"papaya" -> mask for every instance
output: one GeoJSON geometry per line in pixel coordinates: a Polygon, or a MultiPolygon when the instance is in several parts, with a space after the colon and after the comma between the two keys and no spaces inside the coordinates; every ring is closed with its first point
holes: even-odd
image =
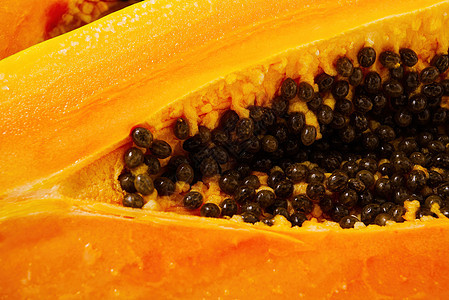
{"type": "Polygon", "coordinates": [[[305,297],[324,298],[446,298],[445,286],[448,282],[445,251],[449,245],[447,211],[447,109],[446,72],[448,65],[447,1],[339,1],[256,1],[251,2],[215,1],[139,3],[6,58],[0,62],[1,135],[0,218],[2,296],[118,297],[195,298],[305,297]],[[193,178],[180,180],[179,164],[174,162],[175,156],[193,169],[193,178]],[[222,205],[226,198],[236,202],[237,212],[216,218],[232,205],[222,205]],[[275,197],[268,206],[259,192],[270,191],[275,197]],[[306,170],[307,179],[296,180],[299,170],[306,170]],[[153,174],[146,159],[161,167],[153,174]],[[209,136],[215,148],[199,139],[209,136]],[[290,137],[295,136],[291,149],[286,147],[290,137]],[[260,120],[274,116],[272,123],[260,120]]]}
{"type": "Polygon", "coordinates": [[[100,1],[54,0],[42,2],[43,1],[30,1],[26,2],[5,0],[0,7],[0,26],[3,30],[0,34],[0,59],[8,56],[45,40],[51,38],[87,24],[109,13],[120,9],[128,5],[135,3],[135,1],[120,1],[116,0],[110,1],[100,1]]]}

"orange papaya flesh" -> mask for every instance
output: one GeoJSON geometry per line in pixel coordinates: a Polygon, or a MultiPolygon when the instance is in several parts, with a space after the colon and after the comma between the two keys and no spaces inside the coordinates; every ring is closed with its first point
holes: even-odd
{"type": "MultiPolygon", "coordinates": [[[[435,14],[447,8],[447,3],[439,3],[421,2],[423,9],[392,17],[351,30],[351,25],[336,23],[345,34],[334,37],[322,33],[310,38],[325,41],[293,47],[287,43],[284,49],[274,42],[274,54],[263,48],[246,62],[233,54],[244,53],[246,59],[257,51],[243,44],[226,47],[227,53],[216,45],[227,45],[218,41],[207,55],[199,55],[197,62],[203,62],[206,69],[200,70],[189,64],[198,57],[191,52],[171,60],[162,52],[163,62],[150,69],[148,63],[132,67],[138,58],[119,66],[119,51],[106,54],[98,46],[93,50],[78,50],[81,58],[72,52],[75,62],[65,70],[55,54],[62,49],[56,44],[66,42],[82,31],[55,40],[59,42],[43,44],[0,62],[4,100],[1,109],[11,113],[3,119],[6,138],[1,144],[1,153],[5,153],[1,186],[4,198],[11,201],[2,201],[2,237],[5,242],[2,257],[10,264],[3,275],[6,294],[16,293],[69,295],[79,292],[86,295],[131,295],[136,298],[147,296],[148,290],[160,297],[214,297],[227,295],[231,298],[279,294],[283,295],[337,298],[360,297],[368,292],[375,297],[417,297],[446,295],[441,288],[447,282],[444,251],[447,247],[447,220],[414,221],[382,228],[370,226],[363,230],[340,230],[332,224],[321,225],[306,221],[305,227],[285,230],[283,226],[273,228],[253,226],[226,220],[212,220],[178,216],[160,212],[136,211],[77,201],[74,207],[69,198],[116,202],[121,196],[114,173],[124,168],[121,158],[130,128],[140,123],[148,125],[158,137],[167,136],[174,119],[185,114],[193,126],[198,123],[215,124],[218,114],[210,106],[223,110],[231,106],[244,116],[246,105],[270,100],[285,76],[311,78],[315,75],[302,69],[300,61],[317,63],[309,69],[333,72],[332,61],[339,55],[347,53],[352,58],[361,45],[373,42],[374,47],[409,47],[419,52],[423,61],[428,61],[434,53],[447,51],[443,28],[447,21],[445,14],[435,14]],[[46,69],[50,73],[46,84],[37,77],[43,69],[46,50],[55,56],[55,69],[46,69]],[[86,67],[79,62],[95,62],[101,58],[114,62],[110,71],[96,72],[94,67],[86,67]],[[121,254],[127,250],[143,258],[125,263],[121,254]],[[397,30],[399,24],[415,24],[409,36],[397,30]],[[184,278],[198,278],[199,286],[182,286],[184,278]],[[28,89],[14,74],[35,80],[28,89]],[[34,65],[29,61],[36,58],[37,67],[31,71],[17,68],[23,62],[24,68],[34,65]],[[73,98],[61,92],[63,83],[70,85],[73,98]],[[68,257],[67,252],[83,259],[83,265],[68,257]],[[62,249],[63,254],[53,261],[47,253],[57,253],[62,249]],[[20,138],[30,133],[31,147],[20,138]],[[76,77],[91,71],[90,81],[76,77]],[[241,104],[246,92],[252,95],[248,103],[241,104]],[[34,200],[16,203],[20,195],[34,200]],[[435,20],[432,24],[419,21],[431,17],[435,20]],[[317,52],[329,54],[329,58],[316,56],[317,52]],[[45,199],[53,196],[62,199],[54,202],[45,199]],[[346,47],[335,49],[328,46],[338,44],[346,47]],[[21,263],[26,256],[32,266],[21,263]],[[68,75],[68,70],[76,72],[75,76],[68,75]],[[266,276],[279,271],[282,275],[266,276]],[[148,76],[153,70],[159,76],[148,76]],[[435,280],[432,274],[443,274],[435,280]],[[138,110],[129,109],[131,102],[138,110]],[[323,267],[323,260],[332,267],[323,267]],[[383,29],[375,34],[375,27],[383,29]],[[117,111],[123,111],[116,120],[117,111]],[[56,280],[54,273],[62,274],[56,280]],[[145,74],[135,73],[138,68],[145,74]],[[173,88],[173,82],[181,83],[173,88]]],[[[411,10],[404,1],[391,8],[392,15],[411,10]]],[[[361,20],[365,21],[380,18],[376,10],[368,10],[361,20]]],[[[288,20],[285,25],[280,39],[293,36],[288,20]]],[[[267,31],[246,38],[251,41],[260,41],[267,31]]],[[[370,7],[370,3],[359,2],[360,7],[370,7]]],[[[350,5],[343,12],[343,16],[351,12],[350,5]]]]}
{"type": "Polygon", "coordinates": [[[365,230],[311,227],[283,230],[266,227],[258,228],[222,220],[213,220],[196,217],[185,217],[168,213],[156,213],[127,210],[104,204],[78,206],[67,201],[41,200],[24,202],[13,208],[12,216],[3,216],[0,230],[3,267],[0,271],[2,296],[13,295],[19,298],[56,295],[70,297],[116,297],[147,298],[149,293],[154,298],[207,298],[292,297],[343,299],[355,299],[359,297],[380,298],[446,298],[448,294],[445,284],[449,281],[446,250],[449,242],[448,220],[436,220],[430,223],[397,224],[390,228],[371,226],[365,230]]]}
{"type": "Polygon", "coordinates": [[[62,0],[38,1],[18,1],[4,0],[0,7],[0,26],[3,30],[0,34],[0,59],[6,57],[22,50],[45,40],[59,35],[89,23],[111,12],[122,8],[136,2],[134,1],[102,0],[98,1],[80,0],[62,0]]]}
{"type": "Polygon", "coordinates": [[[354,299],[361,296],[388,298],[418,297],[447,297],[445,285],[448,281],[447,258],[445,250],[449,241],[447,220],[437,220],[429,224],[397,225],[393,228],[372,227],[362,231],[354,230],[303,228],[284,230],[274,230],[266,227],[255,230],[254,226],[235,224],[230,221],[203,219],[166,214],[133,212],[104,205],[77,207],[65,202],[41,199],[40,202],[22,203],[22,211],[30,214],[25,217],[16,209],[18,217],[3,220],[1,229],[3,266],[0,272],[3,295],[15,295],[24,298],[36,295],[119,297],[145,298],[150,292],[153,298],[193,298],[204,297],[245,298],[254,296],[303,297],[342,299],[354,299]],[[431,254],[427,245],[432,245],[431,254]],[[133,216],[129,220],[122,216],[133,216]]]}
{"type": "MultiPolygon", "coordinates": [[[[66,174],[72,173],[126,142],[131,127],[145,123],[156,132],[171,124],[175,118],[185,114],[192,127],[202,119],[210,125],[216,121],[217,110],[225,109],[230,106],[243,115],[247,114],[245,107],[253,103],[269,102],[285,75],[311,82],[315,72],[321,69],[333,75],[333,60],[344,53],[353,58],[362,44],[394,48],[408,46],[421,54],[421,61],[428,61],[434,53],[447,50],[446,39],[441,39],[446,18],[443,14],[434,14],[445,9],[446,2],[418,2],[415,10],[407,4],[385,8],[390,14],[371,8],[372,3],[359,2],[361,20],[343,23],[356,7],[348,4],[337,11],[338,4],[330,2],[313,10],[305,4],[293,4],[287,1],[275,4],[262,2],[256,8],[245,6],[243,10],[231,4],[224,10],[221,3],[210,8],[206,3],[198,2],[198,7],[189,3],[171,10],[162,4],[139,4],[107,17],[92,25],[33,48],[4,60],[1,65],[2,82],[0,98],[9,99],[1,104],[2,111],[8,112],[2,120],[3,136],[7,142],[2,142],[3,165],[0,183],[4,195],[24,191],[37,186],[41,188],[47,183],[50,188],[66,174]],[[325,30],[317,24],[316,16],[329,11],[326,20],[335,25],[325,30]],[[290,7],[295,17],[289,16],[281,20],[272,18],[277,10],[290,7]],[[221,23],[213,22],[218,11],[230,11],[221,23]],[[242,28],[249,31],[246,35],[233,30],[236,21],[242,28]],[[411,26],[411,30],[398,31],[398,24],[411,26]],[[191,26],[181,27],[187,17],[192,19],[191,26]],[[270,38],[270,45],[259,43],[266,38],[270,38]],[[420,22],[431,17],[435,20],[431,23],[420,22]],[[254,24],[265,23],[255,32],[254,24]],[[110,67],[106,71],[98,64],[106,64],[110,67]],[[330,44],[346,45],[346,47],[329,47],[330,44]],[[110,118],[117,112],[122,112],[118,118],[110,118]],[[139,36],[139,32],[146,32],[144,37],[139,36]],[[173,38],[175,28],[179,33],[173,38]],[[15,163],[16,158],[20,158],[21,163],[15,163]],[[32,152],[28,140],[32,143],[32,152]],[[109,47],[98,47],[105,44],[109,47]]],[[[97,199],[104,188],[99,185],[97,199]]]]}

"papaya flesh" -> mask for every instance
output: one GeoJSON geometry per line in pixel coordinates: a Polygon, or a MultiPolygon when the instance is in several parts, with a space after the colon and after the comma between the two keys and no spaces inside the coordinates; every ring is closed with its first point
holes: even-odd
{"type": "MultiPolygon", "coordinates": [[[[303,228],[265,227],[224,220],[213,220],[179,216],[169,213],[125,209],[93,202],[119,203],[123,196],[116,179],[123,168],[122,155],[130,143],[129,130],[139,123],[151,128],[156,137],[167,139],[175,118],[185,116],[195,133],[198,124],[215,127],[220,112],[230,107],[243,116],[247,115],[246,107],[253,104],[268,104],[286,76],[311,82],[320,70],[335,75],[333,60],[342,54],[354,59],[361,46],[370,45],[378,50],[410,47],[420,54],[420,64],[430,61],[434,54],[448,51],[446,2],[430,1],[383,3],[364,1],[341,3],[305,3],[256,1],[248,4],[220,2],[212,4],[199,1],[178,7],[169,3],[143,3],[127,9],[74,32],[54,39],[3,60],[0,64],[2,110],[1,174],[3,258],[11,263],[1,274],[4,284],[29,295],[38,293],[68,295],[78,292],[80,283],[88,280],[81,293],[87,295],[130,295],[137,298],[150,291],[160,297],[238,297],[282,295],[337,298],[357,297],[369,293],[374,297],[405,297],[444,296],[445,262],[447,219],[435,219],[344,231],[330,224],[322,225],[307,221],[303,228]],[[66,257],[66,246],[74,257],[83,257],[84,264],[78,265],[79,261],[64,259],[64,266],[42,258],[42,253],[63,251],[61,258],[66,257]],[[142,259],[123,262],[123,257],[115,257],[122,246],[142,259]],[[14,255],[29,262],[19,270],[14,269],[14,255]],[[181,278],[195,278],[197,284],[179,285],[181,278]],[[61,277],[55,278],[48,266],[54,267],[61,277]],[[349,17],[357,13],[358,20],[349,17]],[[11,273],[19,275],[6,278],[11,273]]],[[[5,289],[10,295],[13,289],[5,289]]]]}
{"type": "Polygon", "coordinates": [[[75,298],[112,297],[141,299],[151,297],[156,299],[189,298],[219,298],[240,299],[256,297],[355,299],[362,297],[389,299],[406,298],[433,298],[444,299],[447,295],[448,270],[447,247],[449,240],[448,226],[446,220],[436,220],[423,224],[402,224],[386,230],[376,226],[365,230],[330,228],[326,229],[310,227],[301,228],[275,229],[266,226],[260,227],[222,220],[202,219],[171,214],[133,211],[104,204],[71,203],[67,201],[41,199],[13,206],[8,216],[3,215],[0,229],[2,266],[0,295],[21,298],[52,298],[56,295],[75,298]]]}
{"type": "Polygon", "coordinates": [[[60,0],[38,1],[31,0],[26,2],[5,0],[0,4],[0,28],[2,28],[0,35],[0,59],[8,56],[45,40],[56,36],[91,22],[110,12],[120,9],[135,2],[136,1],[120,1],[116,0],[110,1],[96,1],[60,0]]]}

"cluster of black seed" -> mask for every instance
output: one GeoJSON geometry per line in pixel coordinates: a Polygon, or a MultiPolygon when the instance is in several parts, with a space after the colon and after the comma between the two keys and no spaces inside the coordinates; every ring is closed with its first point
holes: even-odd
{"type": "Polygon", "coordinates": [[[441,107],[442,98],[449,95],[449,79],[440,79],[449,67],[449,55],[436,54],[429,66],[418,72],[414,68],[419,58],[413,50],[405,48],[396,53],[392,51],[384,51],[378,55],[372,47],[360,48],[357,58],[359,67],[355,67],[348,57],[340,57],[335,62],[337,77],[322,73],[315,77],[318,92],[311,84],[287,78],[283,81],[278,95],[272,101],[270,107],[254,106],[248,107],[250,117],[242,118],[233,110],[227,110],[221,115],[218,127],[212,130],[200,125],[198,134],[190,136],[189,126],[183,118],[178,119],[173,128],[174,135],[181,140],[184,152],[174,156],[167,142],[153,140],[151,132],[138,126],[131,134],[137,147],[130,148],[125,154],[126,169],[132,169],[143,163],[148,165],[148,173],[135,176],[126,170],[119,177],[120,184],[127,193],[123,201],[124,206],[143,207],[143,198],[139,195],[148,195],[156,188],[160,195],[173,195],[176,180],[191,184],[218,174],[220,190],[230,196],[219,205],[204,202],[203,195],[195,190],[184,195],[183,204],[187,209],[198,210],[202,216],[216,217],[240,214],[245,222],[253,223],[262,221],[271,226],[274,215],[281,214],[295,226],[301,226],[317,205],[321,208],[325,218],[338,222],[342,228],[351,228],[358,220],[367,224],[385,225],[387,221],[404,222],[404,200],[418,200],[421,204],[417,218],[427,215],[437,216],[430,209],[436,202],[444,215],[449,215],[449,147],[448,109],[441,107]],[[317,118],[322,138],[317,140],[317,127],[307,124],[304,113],[288,111],[293,98],[305,102],[317,118]],[[380,75],[371,68],[377,59],[390,74],[383,82],[380,75]],[[260,189],[260,182],[254,171],[268,174],[267,184],[271,189],[260,189]],[[306,183],[305,194],[294,194],[294,184],[306,183]],[[330,96],[335,99],[335,107],[324,104],[323,99],[330,96]],[[161,170],[159,159],[170,157],[167,167],[161,170]],[[147,149],[145,154],[138,147],[147,149]]]}

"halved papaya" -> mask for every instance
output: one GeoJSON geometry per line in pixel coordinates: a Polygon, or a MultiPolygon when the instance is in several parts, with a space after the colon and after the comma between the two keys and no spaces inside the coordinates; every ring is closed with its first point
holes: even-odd
{"type": "MultiPolygon", "coordinates": [[[[355,62],[361,47],[370,46],[378,53],[409,48],[419,54],[418,70],[424,69],[436,54],[446,53],[449,45],[447,32],[449,3],[445,1],[387,2],[358,1],[336,2],[259,1],[249,2],[223,1],[197,1],[180,4],[146,2],[125,9],[80,29],[45,42],[3,60],[0,64],[0,106],[3,133],[0,139],[1,167],[0,175],[2,258],[6,263],[1,275],[5,296],[20,291],[24,297],[38,293],[72,296],[82,295],[147,297],[149,291],[157,297],[268,297],[277,295],[340,298],[357,297],[368,294],[374,297],[444,297],[447,281],[444,250],[449,246],[447,235],[449,221],[439,212],[439,219],[430,217],[406,222],[344,230],[335,223],[306,221],[301,228],[289,228],[282,217],[277,217],[274,227],[244,224],[237,218],[223,220],[177,215],[171,212],[119,208],[124,194],[117,179],[124,168],[123,153],[132,144],[129,132],[139,124],[151,130],[156,138],[166,140],[179,152],[181,145],[172,135],[172,125],[180,116],[186,119],[193,135],[201,124],[211,129],[217,126],[221,113],[232,107],[242,118],[249,115],[247,108],[252,105],[268,106],[286,77],[314,84],[314,78],[322,72],[336,77],[335,60],[344,56],[355,62]]],[[[318,139],[321,134],[315,113],[298,104],[309,125],[316,126],[318,139]]],[[[371,68],[387,79],[388,72],[379,60],[371,68]]],[[[441,107],[447,106],[447,99],[442,97],[441,107]]],[[[168,200],[156,198],[155,203],[168,200]]]]}

